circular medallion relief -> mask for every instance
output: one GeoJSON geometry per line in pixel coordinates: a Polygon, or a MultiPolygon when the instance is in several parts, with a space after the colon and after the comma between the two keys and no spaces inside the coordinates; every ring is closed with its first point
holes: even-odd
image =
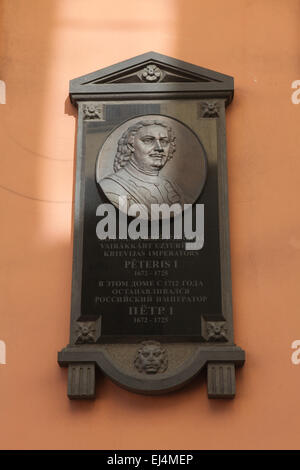
{"type": "Polygon", "coordinates": [[[142,205],[150,217],[152,204],[166,204],[170,206],[176,204],[180,211],[184,208],[184,204],[192,204],[197,200],[205,184],[207,169],[205,151],[199,139],[191,129],[176,119],[160,115],[146,115],[131,119],[122,124],[110,134],[100,149],[96,166],[96,179],[102,190],[111,203],[122,210],[125,199],[127,209],[134,204],[142,205]]]}

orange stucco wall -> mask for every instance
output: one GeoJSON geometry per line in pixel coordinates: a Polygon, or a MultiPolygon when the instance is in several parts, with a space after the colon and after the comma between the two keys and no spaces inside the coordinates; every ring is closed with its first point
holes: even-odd
{"type": "Polygon", "coordinates": [[[300,106],[292,103],[292,81],[300,79],[299,56],[299,0],[151,0],[1,0],[0,77],[6,84],[6,104],[0,104],[1,157],[0,162],[0,281],[1,289],[0,340],[5,341],[7,353],[6,364],[0,364],[0,449],[123,449],[160,448],[165,449],[300,448],[299,406],[300,367],[291,362],[291,343],[300,337],[300,157],[300,106]],[[71,402],[66,398],[67,370],[59,368],[56,361],[57,353],[68,342],[72,254],[72,207],[76,114],[68,99],[68,80],[145,52],[149,49],[230,75],[235,76],[235,98],[227,113],[227,136],[234,315],[236,343],[247,351],[247,364],[237,375],[237,395],[234,401],[207,400],[205,378],[198,378],[189,386],[173,394],[157,397],[139,396],[123,390],[104,378],[98,382],[97,399],[92,402],[71,402]]]}

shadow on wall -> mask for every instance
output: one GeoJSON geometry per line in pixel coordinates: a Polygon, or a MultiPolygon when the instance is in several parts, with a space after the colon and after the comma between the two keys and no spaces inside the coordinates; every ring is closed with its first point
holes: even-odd
{"type": "MultiPolygon", "coordinates": [[[[0,328],[7,344],[16,344],[10,355],[11,363],[17,363],[20,355],[28,364],[36,353],[46,363],[55,364],[56,351],[61,348],[68,336],[68,324],[62,320],[69,315],[70,303],[71,263],[72,255],[70,231],[72,207],[72,190],[75,122],[73,117],[64,117],[64,101],[68,91],[68,79],[59,87],[55,85],[55,70],[56,52],[53,44],[56,31],[58,0],[31,1],[3,0],[0,7],[0,66],[2,83],[6,83],[6,104],[0,105],[0,134],[1,148],[0,171],[0,201],[1,223],[0,243],[1,247],[0,283],[2,311],[0,315],[0,328]],[[68,119],[66,135],[70,135],[71,145],[59,135],[54,139],[56,128],[62,119],[68,119]],[[34,340],[34,352],[30,344],[34,340]],[[73,131],[68,133],[68,124],[73,131]]],[[[5,344],[1,343],[1,352],[5,351],[5,344]]],[[[0,97],[3,102],[3,84],[0,97]]]]}

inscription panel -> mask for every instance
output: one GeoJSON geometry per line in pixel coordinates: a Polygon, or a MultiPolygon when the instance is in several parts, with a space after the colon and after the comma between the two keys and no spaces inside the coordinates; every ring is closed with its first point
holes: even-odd
{"type": "MultiPolygon", "coordinates": [[[[101,108],[102,119],[88,119],[84,121],[85,181],[82,289],[81,320],[96,320],[101,326],[98,341],[127,341],[131,338],[161,338],[172,341],[187,339],[205,340],[205,334],[201,330],[204,318],[208,321],[222,321],[221,297],[218,201],[217,152],[211,143],[216,141],[216,127],[214,118],[206,119],[199,115],[199,101],[175,103],[119,103],[103,104],[101,108]],[[152,188],[152,181],[146,181],[147,189],[135,203],[145,203],[146,208],[152,197],[160,204],[168,202],[168,194],[180,194],[179,204],[183,212],[182,221],[186,213],[184,204],[192,204],[193,224],[196,228],[197,204],[204,204],[204,242],[200,249],[188,249],[183,225],[181,239],[172,238],[146,239],[133,240],[120,233],[122,211],[117,208],[115,195],[130,197],[141,192],[132,193],[139,179],[137,171],[129,182],[124,172],[120,174],[120,167],[113,165],[125,132],[141,122],[146,123],[146,139],[152,138],[151,132],[159,134],[159,138],[167,138],[167,132],[163,133],[164,129],[172,128],[176,142],[176,150],[169,162],[166,154],[166,164],[162,165],[164,155],[154,155],[153,160],[159,167],[159,182],[152,188]],[[116,215],[116,239],[110,236],[106,239],[99,238],[96,231],[97,225],[105,217],[96,212],[101,204],[112,204],[116,215]],[[160,185],[171,189],[167,195],[161,190],[160,185]]],[[[172,236],[176,217],[172,217],[169,230],[172,236]]],[[[126,227],[134,219],[128,216],[126,227]]],[[[168,204],[174,203],[171,197],[168,204]]]]}

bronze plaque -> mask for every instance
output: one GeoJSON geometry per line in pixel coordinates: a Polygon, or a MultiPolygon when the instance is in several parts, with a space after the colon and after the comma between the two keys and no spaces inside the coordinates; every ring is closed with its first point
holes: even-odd
{"type": "Polygon", "coordinates": [[[182,386],[202,369],[208,368],[208,397],[233,397],[235,393],[235,367],[244,364],[244,352],[234,344],[233,335],[229,243],[225,131],[225,108],[233,98],[233,81],[231,77],[154,53],[149,53],[71,81],[70,92],[71,100],[79,109],[78,130],[71,329],[70,344],[59,353],[59,365],[69,366],[69,381],[68,394],[70,398],[91,398],[95,394],[95,366],[122,386],[139,393],[163,393],[182,386]]]}

